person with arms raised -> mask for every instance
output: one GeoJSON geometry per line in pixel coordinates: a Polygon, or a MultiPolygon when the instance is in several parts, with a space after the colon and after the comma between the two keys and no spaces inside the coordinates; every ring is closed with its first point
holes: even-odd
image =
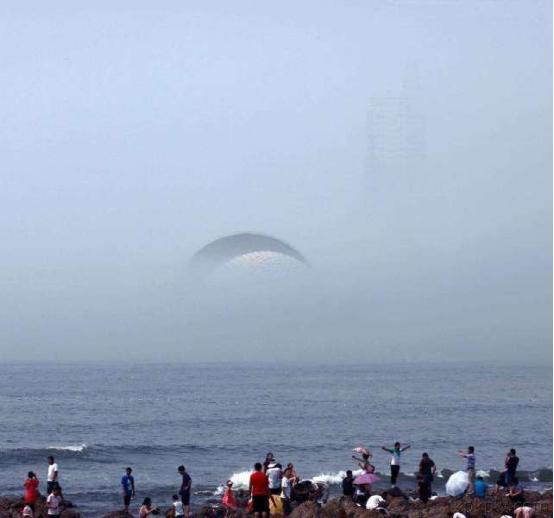
{"type": "Polygon", "coordinates": [[[402,447],[400,442],[396,442],[391,450],[382,445],[382,449],[392,454],[390,465],[390,469],[391,473],[390,482],[392,487],[395,487],[400,469],[400,461],[401,453],[410,448],[412,446],[408,445],[402,447]]]}

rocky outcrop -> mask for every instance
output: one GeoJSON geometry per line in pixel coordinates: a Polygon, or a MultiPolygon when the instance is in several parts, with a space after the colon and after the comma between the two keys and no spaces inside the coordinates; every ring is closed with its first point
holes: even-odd
{"type": "MultiPolygon", "coordinates": [[[[21,518],[24,505],[23,499],[16,497],[0,497],[0,518],[21,518]]],[[[61,513],[59,518],[81,518],[81,515],[77,508],[69,501],[64,501],[61,513]]],[[[35,505],[35,518],[48,518],[45,497],[40,497],[40,498],[35,505]]]]}
{"type": "MultiPolygon", "coordinates": [[[[462,498],[438,497],[426,503],[410,501],[400,497],[389,498],[387,508],[390,518],[446,518],[450,513],[461,512],[469,518],[484,517],[496,518],[505,514],[513,517],[514,509],[514,503],[502,494],[481,498],[466,496],[462,498]]],[[[314,502],[306,502],[296,507],[289,518],[371,518],[384,516],[377,510],[370,511],[357,506],[350,500],[342,498],[332,500],[320,508],[314,502]]],[[[526,493],[526,504],[535,509],[536,518],[552,518],[552,491],[542,494],[531,492],[526,493]]]]}
{"type": "MultiPolygon", "coordinates": [[[[485,498],[466,496],[462,498],[438,497],[424,504],[418,501],[410,501],[402,497],[387,497],[387,510],[391,518],[446,518],[452,513],[461,512],[468,518],[497,518],[503,515],[514,516],[514,504],[502,493],[489,495],[485,498]]],[[[378,511],[370,511],[356,505],[349,499],[343,497],[330,500],[327,504],[320,506],[311,500],[295,506],[289,518],[371,518],[384,516],[378,511]]],[[[551,518],[553,513],[552,490],[544,493],[525,492],[525,503],[536,510],[536,518],[551,518]]],[[[23,503],[21,498],[3,496],[0,500],[0,518],[21,518],[23,503]]],[[[221,518],[226,515],[222,507],[207,507],[193,513],[193,518],[221,518]]],[[[60,518],[81,518],[80,511],[66,500],[60,518]]],[[[41,498],[36,507],[35,518],[48,518],[45,499],[41,498]]],[[[129,514],[122,511],[115,511],[104,515],[104,518],[129,518],[129,514]]],[[[228,515],[228,518],[246,518],[252,516],[242,509],[228,515]]],[[[170,516],[169,510],[163,510],[158,516],[170,516]]]]}

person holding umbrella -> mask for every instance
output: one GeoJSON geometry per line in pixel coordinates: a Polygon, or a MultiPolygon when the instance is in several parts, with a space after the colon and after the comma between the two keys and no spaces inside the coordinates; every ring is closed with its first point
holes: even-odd
{"type": "Polygon", "coordinates": [[[358,461],[358,465],[364,472],[369,473],[374,473],[375,467],[368,461],[372,456],[368,449],[364,447],[358,447],[353,450],[354,451],[361,454],[363,458],[359,458],[354,455],[351,456],[354,460],[358,461]]]}
{"type": "Polygon", "coordinates": [[[369,461],[371,454],[367,448],[363,447],[358,447],[353,450],[362,455],[361,459],[353,455],[352,458],[358,462],[358,466],[365,472],[353,480],[353,485],[357,486],[356,497],[356,501],[362,505],[364,505],[366,500],[371,494],[371,485],[381,479],[376,475],[374,474],[375,468],[369,461]]]}
{"type": "Polygon", "coordinates": [[[395,487],[400,469],[400,459],[401,453],[410,448],[410,444],[402,447],[400,442],[395,442],[393,449],[386,448],[385,446],[382,446],[382,449],[392,454],[390,465],[390,469],[391,473],[390,482],[392,487],[395,487]]]}

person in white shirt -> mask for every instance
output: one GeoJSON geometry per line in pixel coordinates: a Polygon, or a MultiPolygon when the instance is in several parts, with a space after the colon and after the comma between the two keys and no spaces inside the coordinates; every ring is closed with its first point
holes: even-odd
{"type": "Polygon", "coordinates": [[[286,468],[283,473],[283,477],[281,483],[282,492],[281,495],[286,501],[290,501],[292,496],[292,473],[290,468],[286,468]]]}
{"type": "Polygon", "coordinates": [[[58,485],[58,466],[53,456],[49,456],[48,459],[47,487],[47,494],[51,494],[56,486],[58,485]]]}
{"type": "Polygon", "coordinates": [[[174,511],[174,514],[175,518],[184,517],[185,515],[184,511],[184,507],[178,495],[173,495],[172,500],[173,498],[173,503],[172,503],[174,511]]]}
{"type": "Polygon", "coordinates": [[[379,495],[374,495],[369,497],[366,503],[366,509],[371,510],[373,510],[386,507],[386,501],[379,495]]]}
{"type": "Polygon", "coordinates": [[[61,512],[61,508],[62,498],[60,495],[60,489],[56,486],[51,494],[49,494],[47,498],[46,503],[48,510],[47,514],[49,518],[59,518],[61,512]]]}
{"type": "Polygon", "coordinates": [[[400,469],[400,461],[401,453],[410,448],[411,445],[401,446],[400,442],[396,442],[392,450],[382,445],[382,449],[392,454],[390,465],[391,474],[390,481],[392,487],[395,487],[400,469]]]}
{"type": "Polygon", "coordinates": [[[282,479],[282,465],[278,463],[272,462],[268,466],[266,473],[269,480],[269,485],[270,493],[274,495],[280,495],[282,488],[281,477],[282,479]]]}

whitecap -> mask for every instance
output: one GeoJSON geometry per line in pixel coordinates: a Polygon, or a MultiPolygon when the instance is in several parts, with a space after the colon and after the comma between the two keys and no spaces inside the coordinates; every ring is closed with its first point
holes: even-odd
{"type": "Polygon", "coordinates": [[[75,452],[83,452],[87,447],[87,445],[83,443],[84,444],[78,445],[56,446],[48,446],[48,450],[68,451],[75,452]]]}

